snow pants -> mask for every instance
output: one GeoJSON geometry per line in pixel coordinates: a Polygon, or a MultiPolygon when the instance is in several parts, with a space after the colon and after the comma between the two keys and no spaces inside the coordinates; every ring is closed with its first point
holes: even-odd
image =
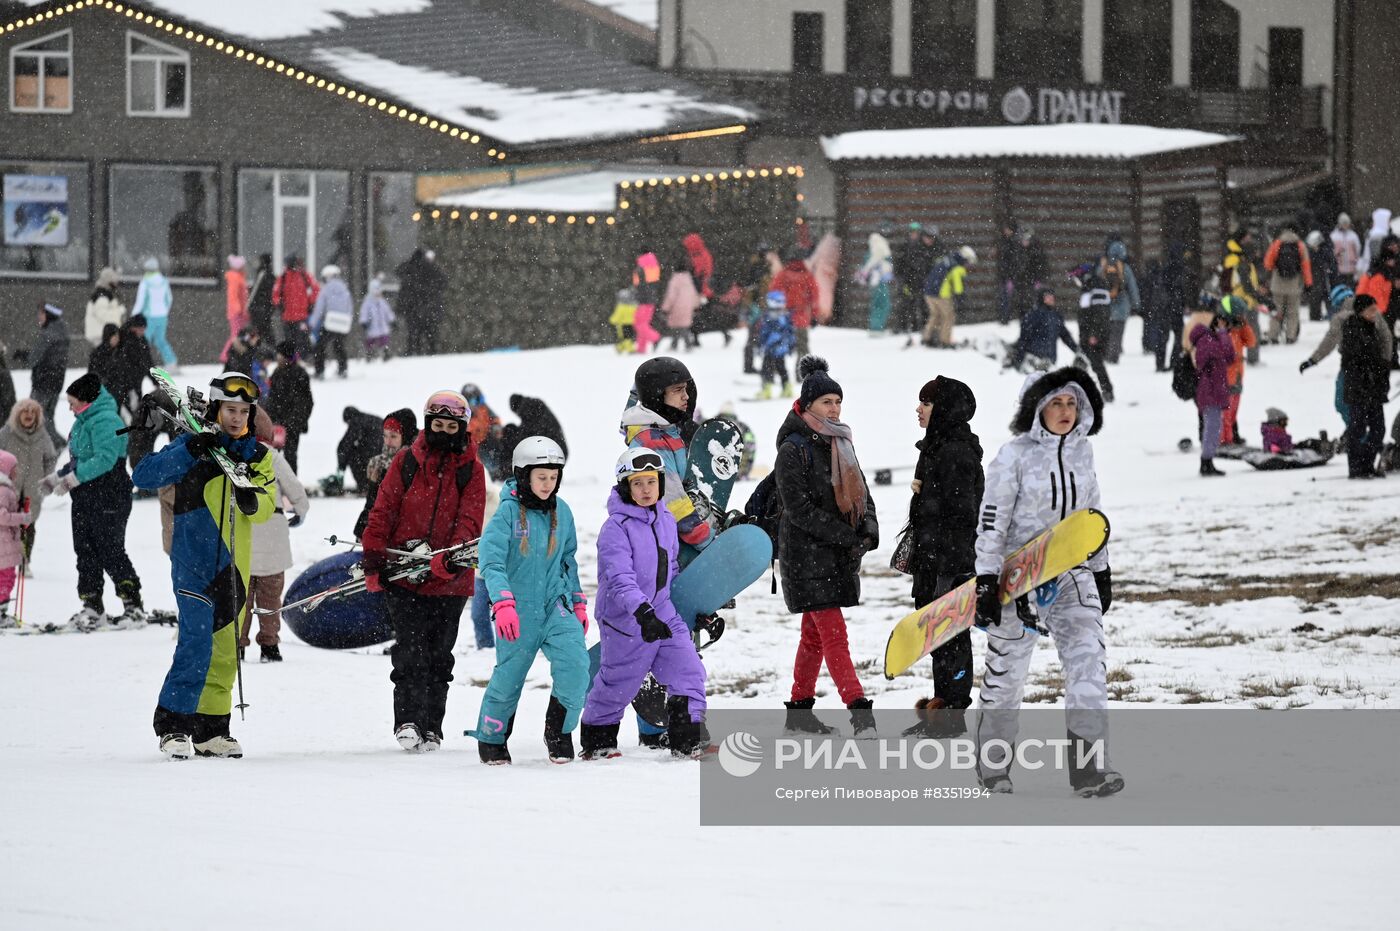
{"type": "Polygon", "coordinates": [[[227,733],[232,705],[232,692],[237,672],[237,620],[243,615],[245,593],[232,566],[227,566],[215,579],[202,585],[191,579],[175,578],[178,619],[177,642],[171,665],[162,687],[154,720],[155,734],[183,733],[192,735],[196,743],[227,733]]]}
{"type": "Polygon", "coordinates": [[[1290,284],[1276,283],[1272,290],[1275,301],[1275,311],[1270,317],[1270,322],[1267,338],[1270,343],[1278,343],[1281,335],[1289,345],[1298,339],[1300,324],[1300,308],[1302,297],[1301,279],[1294,279],[1290,284]]]}
{"type": "Polygon", "coordinates": [[[163,367],[172,368],[178,365],[177,357],[167,338],[168,317],[148,317],[147,322],[147,339],[152,348],[158,353],[161,358],[163,367]]]}
{"type": "Polygon", "coordinates": [[[672,637],[648,643],[637,634],[623,633],[603,619],[599,620],[601,636],[601,663],[581,719],[587,725],[614,725],[620,722],[627,707],[636,696],[647,674],[651,672],[671,696],[687,696],[692,722],[703,722],[706,705],[705,694],[706,671],[685,623],[678,618],[668,622],[672,637]]]}
{"type": "Polygon", "coordinates": [[[938,298],[926,295],[925,299],[928,309],[928,319],[922,334],[923,344],[929,346],[936,345],[951,346],[955,316],[954,301],[950,298],[938,298]],[[938,340],[937,344],[933,343],[935,334],[938,340]]]}
{"type": "Polygon", "coordinates": [[[871,290],[868,311],[868,329],[872,332],[883,332],[888,322],[891,309],[890,292],[889,283],[882,281],[871,290]]]}
{"type": "Polygon", "coordinates": [[[549,663],[553,682],[552,695],[566,710],[562,731],[569,734],[576,728],[589,688],[589,661],[582,625],[572,610],[557,602],[545,619],[522,618],[520,636],[514,641],[496,640],[497,661],[484,695],[477,725],[471,736],[484,743],[504,743],[509,722],[515,714],[526,677],[537,653],[543,652],[549,663]]]}
{"type": "Polygon", "coordinates": [[[660,333],[652,327],[651,322],[656,309],[654,304],[640,304],[637,308],[634,318],[634,328],[636,335],[636,351],[640,354],[645,354],[660,340],[660,333]]]}
{"type": "Polygon", "coordinates": [[[1242,400],[1242,384],[1230,386],[1230,398],[1227,406],[1223,409],[1220,440],[1221,444],[1232,444],[1240,442],[1238,435],[1237,422],[1239,408],[1242,400]]]}
{"type": "Polygon", "coordinates": [[[445,707],[455,661],[453,653],[462,613],[467,601],[466,597],[421,595],[397,585],[389,584],[384,587],[391,621],[396,637],[392,658],[391,680],[394,685],[394,727],[413,722],[422,734],[429,732],[441,736],[445,707]]]}
{"type": "Polygon", "coordinates": [[[865,696],[851,660],[845,620],[840,607],[834,607],[803,613],[801,625],[801,637],[795,659],[791,701],[802,701],[815,697],[816,683],[824,660],[844,704],[848,704],[865,696]]]}
{"type": "MultiPolygon", "coordinates": [[[[1042,593],[1052,599],[1040,606],[1040,621],[1052,634],[1065,678],[1065,704],[1068,729],[1085,740],[1107,739],[1107,716],[1106,654],[1099,594],[1092,573],[1082,566],[1062,574],[1030,597],[1040,602],[1042,593]]],[[[1001,622],[988,630],[988,652],[976,717],[976,734],[980,759],[982,745],[992,740],[1004,740],[1013,747],[1018,733],[1018,717],[1026,679],[1038,637],[1024,627],[1014,602],[1003,606],[1001,622]]],[[[985,769],[978,765],[981,778],[1006,773],[1009,767],[985,769]]]]}
{"type": "Polygon", "coordinates": [[[123,460],[119,460],[112,470],[73,489],[71,510],[72,538],[78,573],[78,595],[84,602],[102,603],[105,576],[110,577],[120,597],[140,594],[140,581],[125,549],[127,523],[132,509],[132,486],[123,460]]]}
{"type": "Polygon", "coordinates": [[[316,343],[314,350],[314,373],[317,378],[324,377],[326,358],[328,351],[333,353],[337,364],[337,373],[340,377],[344,377],[348,370],[347,355],[345,345],[346,334],[323,332],[316,343]]]}

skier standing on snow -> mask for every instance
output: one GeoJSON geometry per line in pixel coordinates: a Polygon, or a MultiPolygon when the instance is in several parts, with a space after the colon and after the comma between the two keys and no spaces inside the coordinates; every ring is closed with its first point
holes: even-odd
{"type": "Polygon", "coordinates": [[[22,530],[32,523],[34,517],[23,505],[19,492],[18,461],[12,453],[0,449],[0,628],[16,627],[19,622],[9,614],[10,598],[15,586],[17,571],[24,558],[22,530]]]}
{"type": "Polygon", "coordinates": [[[1384,406],[1390,391],[1390,346],[1377,325],[1381,318],[1380,308],[1369,294],[1359,294],[1354,301],[1354,314],[1342,322],[1340,348],[1344,400],[1349,409],[1347,436],[1348,478],[1355,479],[1385,477],[1375,464],[1384,444],[1384,406]]]}
{"type": "MultiPolygon", "coordinates": [[[[276,279],[271,296],[273,307],[280,309],[282,324],[282,340],[292,342],[298,355],[306,355],[312,349],[308,322],[309,311],[320,290],[311,275],[302,268],[300,258],[293,254],[286,257],[284,272],[276,279]]],[[[294,456],[289,456],[289,460],[294,461],[294,456]]]]}
{"type": "Polygon", "coordinates": [[[347,377],[348,365],[344,339],[351,331],[354,321],[354,309],[353,298],[348,287],[342,279],[340,267],[328,264],[322,271],[323,285],[315,300],[309,321],[309,326],[315,342],[314,359],[315,377],[319,380],[324,378],[326,355],[328,346],[334,351],[337,364],[337,376],[342,379],[347,377]]]}
{"type": "Polygon", "coordinates": [[[757,400],[767,400],[773,398],[773,381],[780,378],[782,385],[782,397],[787,398],[794,396],[785,359],[794,352],[796,344],[796,334],[786,307],[786,297],[782,290],[774,290],[767,295],[766,306],[759,324],[759,344],[762,350],[761,387],[757,400]]]}
{"type": "Polygon", "coordinates": [[[154,258],[148,258],[143,265],[145,273],[140,283],[132,308],[132,317],[139,315],[147,321],[149,342],[161,359],[161,363],[167,370],[178,371],[178,359],[167,337],[169,316],[173,303],[173,293],[168,280],[160,271],[159,262],[154,258]]]}
{"type": "Polygon", "coordinates": [[[1201,420],[1201,448],[1200,475],[1204,477],[1219,477],[1225,474],[1215,467],[1213,461],[1221,441],[1223,412],[1229,405],[1231,397],[1227,371],[1237,359],[1237,350],[1230,332],[1229,318],[1217,312],[1208,325],[1198,323],[1192,329],[1187,341],[1197,374],[1195,401],[1201,420]]]}
{"type": "Polygon", "coordinates": [[[270,378],[266,408],[274,423],[284,428],[285,437],[282,453],[295,472],[297,468],[299,442],[302,434],[309,431],[309,421],[314,405],[309,376],[299,363],[295,340],[285,339],[276,346],[277,364],[270,378]]]}
{"type": "Polygon", "coordinates": [[[816,685],[823,661],[849,711],[855,735],[874,735],[875,723],[871,700],[866,697],[851,660],[843,609],[860,603],[859,569],[863,555],[879,546],[876,510],[854,452],[850,427],[840,421],[843,390],[830,375],[825,360],[808,355],[797,363],[802,382],[799,395],[778,431],[775,482],[783,507],[777,556],[787,610],[802,614],[801,637],[795,659],[790,701],[786,701],[788,730],[827,734],[831,730],[813,715],[816,685]]]}
{"type": "Polygon", "coordinates": [[[437,391],[425,402],[423,429],[410,447],[396,456],[382,482],[363,537],[364,556],[362,562],[368,590],[385,592],[391,622],[397,637],[392,657],[395,738],[404,750],[432,751],[441,747],[443,717],[454,664],[453,651],[463,610],[474,588],[474,572],[452,566],[444,552],[433,559],[428,574],[419,581],[379,579],[390,563],[389,549],[406,550],[419,541],[436,551],[478,539],[482,529],[484,490],[482,470],[466,428],[470,414],[466,400],[456,390],[437,391]]]}
{"type": "Polygon", "coordinates": [[[587,600],[581,589],[576,558],[577,541],[571,508],[557,495],[566,456],[556,442],[545,437],[528,437],[518,444],[513,454],[513,477],[502,486],[500,506],[480,538],[478,570],[488,592],[495,626],[497,660],[483,699],[475,731],[481,761],[491,766],[512,762],[508,746],[523,685],[536,654],[542,651],[550,663],[553,687],[545,717],[544,740],[550,762],[565,763],[575,758],[572,733],[582,712],[589,685],[589,660],[584,638],[588,625],[587,600]]]}
{"type": "Polygon", "coordinates": [[[125,428],[114,401],[95,374],[85,373],[67,388],[68,404],[76,419],[69,438],[69,463],[40,482],[43,491],[72,495],[72,536],[78,571],[78,593],[84,607],[69,622],[80,630],[93,630],[104,618],[103,600],[104,574],[111,578],[125,610],[110,622],[120,626],[138,626],[145,623],[140,581],[125,549],[126,527],[132,506],[132,483],[126,468],[127,438],[116,432],[125,428]]]}
{"type": "Polygon", "coordinates": [[[371,361],[379,354],[386,363],[391,358],[390,343],[393,330],[397,323],[396,317],[390,305],[383,295],[383,281],[377,277],[370,281],[368,292],[361,303],[358,320],[364,334],[367,361],[371,361]]]}
{"type": "MultiPolygon", "coordinates": [[[[980,694],[977,729],[979,749],[978,777],[981,785],[995,793],[1012,792],[1008,766],[983,766],[983,746],[995,739],[1015,745],[1025,680],[1038,637],[1023,624],[1016,601],[1003,607],[1000,601],[1000,579],[1005,558],[1076,510],[1100,507],[1100,494],[1089,437],[1101,430],[1104,404],[1089,374],[1068,366],[1045,375],[1033,374],[1026,379],[1011,429],[1015,436],[1000,449],[987,471],[976,542],[977,624],[988,632],[988,659],[980,694]]],[[[1034,595],[1041,608],[1040,622],[1053,636],[1065,677],[1066,718],[1072,746],[1069,754],[1071,788],[1081,796],[1111,795],[1124,787],[1120,774],[1094,765],[1082,742],[1107,739],[1107,682],[1102,616],[1112,604],[1111,576],[1106,547],[1087,561],[1039,587],[1034,595]]],[[[984,754],[997,762],[994,748],[984,754]]]]}
{"type": "Polygon", "coordinates": [[[662,299],[660,262],[651,250],[645,250],[636,260],[633,270],[632,283],[637,303],[633,324],[636,337],[635,344],[637,353],[645,355],[660,339],[660,333],[651,325],[655,312],[662,299]]]}
{"type": "Polygon", "coordinates": [[[705,722],[705,669],[684,622],[671,602],[670,588],[678,572],[679,543],[675,519],[660,503],[669,480],[661,454],[649,448],[628,448],[619,459],[615,471],[617,482],[608,499],[608,518],[598,534],[598,589],[594,609],[600,625],[602,661],[582,716],[581,743],[583,760],[620,757],[616,741],[621,718],[649,672],[665,687],[668,725],[665,742],[674,757],[695,758],[704,753],[710,741],[705,722]]]}
{"type": "MultiPolygon", "coordinates": [[[[968,424],[976,410],[976,398],[967,384],[941,375],[924,385],[918,396],[917,419],[926,436],[917,444],[919,451],[909,511],[909,532],[914,536],[910,562],[914,607],[924,607],[974,576],[978,508],[984,494],[982,447],[968,424]]],[[[935,697],[918,700],[921,722],[909,731],[929,738],[959,736],[966,732],[962,711],[972,705],[973,659],[970,631],[963,631],[931,654],[935,697]]],[[[1030,321],[1029,314],[1022,322],[1023,329],[1030,321]]]]}
{"type": "Polygon", "coordinates": [[[173,583],[179,615],[177,644],[152,722],[164,755],[180,761],[193,755],[240,758],[243,750],[230,733],[232,690],[237,674],[237,641],[249,580],[253,525],[273,516],[275,475],[272,452],[256,440],[252,427],[259,396],[257,385],[246,374],[227,372],[210,381],[206,418],[215,428],[196,434],[182,433],[160,450],[142,459],[132,478],[139,488],[155,489],[174,484],[175,500],[171,559],[173,583]],[[245,463],[251,480],[263,490],[236,487],[210,454],[218,447],[235,463],[245,463]]]}
{"type": "Polygon", "coordinates": [[[254,430],[258,440],[269,450],[276,482],[268,489],[276,508],[265,522],[254,525],[247,600],[241,620],[238,643],[239,660],[250,643],[249,637],[254,609],[267,609],[273,613],[259,613],[257,638],[262,663],[284,661],[280,651],[281,607],[286,571],[294,565],[289,530],[301,524],[309,510],[310,503],[304,487],[282,454],[273,447],[273,423],[265,411],[256,410],[254,430]]]}

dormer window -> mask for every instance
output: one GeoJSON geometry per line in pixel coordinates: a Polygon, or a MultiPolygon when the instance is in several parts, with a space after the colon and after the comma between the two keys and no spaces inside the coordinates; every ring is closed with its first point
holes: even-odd
{"type": "Polygon", "coordinates": [[[11,93],[10,108],[14,112],[72,113],[72,30],[65,30],[15,47],[10,54],[11,93]]]}
{"type": "Polygon", "coordinates": [[[188,53],[129,31],[127,35],[127,65],[128,115],[141,116],[188,117],[190,112],[190,59],[188,53]]]}

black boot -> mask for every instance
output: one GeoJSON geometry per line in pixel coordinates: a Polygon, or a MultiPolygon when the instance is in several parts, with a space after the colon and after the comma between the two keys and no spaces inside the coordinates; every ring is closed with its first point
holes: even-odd
{"type": "Polygon", "coordinates": [[[802,700],[784,702],[787,712],[784,730],[790,733],[821,734],[829,734],[834,733],[835,729],[825,725],[814,714],[815,697],[802,700]]]}
{"type": "Polygon", "coordinates": [[[1200,473],[1201,477],[1222,477],[1226,474],[1215,467],[1213,463],[1213,459],[1201,458],[1200,473]]]}
{"type": "Polygon", "coordinates": [[[621,756],[617,746],[617,736],[620,725],[596,725],[580,724],[581,759],[585,761],[616,758],[621,756]]]}
{"type": "Polygon", "coordinates": [[[918,699],[915,706],[919,721],[902,732],[903,736],[919,739],[943,739],[960,737],[966,735],[965,709],[949,707],[940,697],[918,699]]]}
{"type": "Polygon", "coordinates": [[[513,714],[508,722],[500,744],[492,744],[478,740],[479,755],[482,762],[488,765],[509,765],[512,761],[508,748],[508,743],[513,731],[515,718],[513,714]]]}
{"type": "Polygon", "coordinates": [[[872,700],[868,698],[860,698],[848,704],[854,736],[858,738],[872,738],[877,736],[877,732],[872,700]]]}
{"type": "Polygon", "coordinates": [[[704,722],[692,722],[689,707],[689,698],[685,696],[672,696],[667,698],[668,729],[667,736],[672,756],[678,758],[698,759],[708,751],[710,741],[709,734],[704,722]]]}
{"type": "Polygon", "coordinates": [[[1071,744],[1069,756],[1071,789],[1076,795],[1083,798],[1100,797],[1116,794],[1124,788],[1124,781],[1121,775],[1109,767],[1106,756],[1106,741],[1098,742],[1085,740],[1071,731],[1066,732],[1071,744]]]}
{"type": "Polygon", "coordinates": [[[555,697],[551,695],[545,718],[544,739],[550,761],[556,763],[567,763],[576,757],[571,733],[564,733],[563,728],[567,710],[555,697]]]}
{"type": "Polygon", "coordinates": [[[260,661],[264,663],[282,662],[283,658],[278,645],[263,645],[261,648],[261,656],[260,661]]]}
{"type": "Polygon", "coordinates": [[[666,731],[655,733],[639,732],[639,746],[647,749],[656,750],[664,750],[670,748],[669,736],[666,731]]]}

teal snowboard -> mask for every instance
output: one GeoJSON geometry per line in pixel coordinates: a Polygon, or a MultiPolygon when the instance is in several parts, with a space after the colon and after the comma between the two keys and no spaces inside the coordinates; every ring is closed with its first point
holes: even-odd
{"type": "MultiPolygon", "coordinates": [[[[680,572],[671,588],[672,602],[680,616],[693,632],[697,616],[716,612],[762,576],[772,560],[772,546],[768,535],[756,525],[742,524],[726,530],[680,572]]],[[[665,690],[653,677],[648,676],[633,703],[633,708],[643,720],[655,727],[665,727],[665,690]]],[[[596,676],[601,662],[601,644],[595,644],[590,650],[590,684],[596,676]]]]}

